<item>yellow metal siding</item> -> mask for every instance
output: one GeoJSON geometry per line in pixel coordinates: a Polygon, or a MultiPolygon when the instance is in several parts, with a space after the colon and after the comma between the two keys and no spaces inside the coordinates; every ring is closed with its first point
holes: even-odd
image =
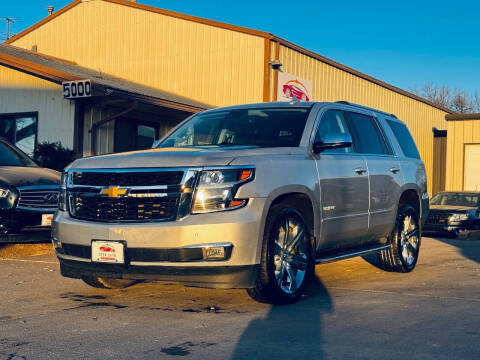
{"type": "Polygon", "coordinates": [[[17,40],[12,45],[30,49],[33,45],[37,45],[38,52],[73,61],[80,65],[149,86],[194,99],[211,105],[220,106],[242,103],[261,102],[263,97],[264,38],[171,17],[143,10],[97,0],[82,3],[17,40]]]}
{"type": "Polygon", "coordinates": [[[38,112],[38,133],[37,142],[42,142],[47,141],[54,142],[61,141],[62,145],[72,149],[73,145],[74,107],[72,102],[63,99],[63,95],[60,86],[51,82],[17,71],[0,65],[0,114],[22,112],[38,112]]]}
{"type": "Polygon", "coordinates": [[[446,125],[445,118],[445,112],[421,102],[395,92],[313,58],[281,45],[280,50],[280,60],[283,64],[282,70],[313,82],[313,101],[336,101],[343,100],[375,108],[395,115],[407,124],[416,142],[427,170],[429,193],[432,189],[432,177],[434,155],[433,150],[433,138],[432,127],[439,129],[445,129],[446,125]]]}
{"type": "Polygon", "coordinates": [[[447,167],[446,190],[464,190],[465,155],[465,144],[480,144],[480,117],[479,119],[469,120],[447,121],[447,167]]]}

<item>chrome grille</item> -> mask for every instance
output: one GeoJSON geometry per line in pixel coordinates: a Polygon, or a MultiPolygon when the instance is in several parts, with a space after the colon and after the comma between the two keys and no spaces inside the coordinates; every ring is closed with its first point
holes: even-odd
{"type": "Polygon", "coordinates": [[[98,171],[86,170],[72,170],[70,174],[70,180],[67,191],[70,216],[81,219],[102,222],[135,222],[158,221],[174,221],[177,216],[179,204],[183,202],[182,191],[182,182],[184,171],[163,169],[162,170],[154,169],[150,171],[143,169],[114,170],[110,171],[103,169],[98,171]]]}
{"type": "Polygon", "coordinates": [[[17,206],[21,208],[38,209],[57,209],[58,203],[59,191],[57,187],[52,187],[48,187],[28,188],[18,188],[19,192],[19,200],[17,206]]]}

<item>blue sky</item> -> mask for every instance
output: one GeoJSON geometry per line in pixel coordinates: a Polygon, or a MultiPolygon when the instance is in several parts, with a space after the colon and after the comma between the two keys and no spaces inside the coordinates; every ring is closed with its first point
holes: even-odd
{"type": "MultiPolygon", "coordinates": [[[[391,1],[340,1],[336,0],[296,1],[260,1],[244,0],[240,2],[213,0],[193,1],[137,0],[141,3],[198,16],[270,32],[362,72],[407,90],[430,82],[469,92],[480,91],[480,28],[478,24],[480,13],[480,2],[470,0],[454,2],[424,0],[395,2],[391,1]]],[[[14,34],[45,17],[47,12],[46,7],[51,4],[57,10],[71,2],[67,0],[18,0],[1,2],[0,18],[8,16],[18,19],[13,28],[14,34]]],[[[3,20],[0,24],[0,39],[5,35],[6,26],[3,20]]]]}

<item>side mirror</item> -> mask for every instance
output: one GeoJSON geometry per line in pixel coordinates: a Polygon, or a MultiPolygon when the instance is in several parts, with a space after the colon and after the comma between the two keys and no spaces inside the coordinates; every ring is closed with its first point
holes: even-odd
{"type": "Polygon", "coordinates": [[[323,137],[322,141],[318,141],[313,143],[312,148],[315,153],[319,153],[327,149],[342,148],[347,148],[352,146],[352,141],[351,137],[349,133],[330,133],[332,134],[327,134],[323,137]]]}

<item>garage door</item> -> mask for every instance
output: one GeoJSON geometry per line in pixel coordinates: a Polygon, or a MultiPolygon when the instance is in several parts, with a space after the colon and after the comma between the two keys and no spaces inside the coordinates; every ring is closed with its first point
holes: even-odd
{"type": "Polygon", "coordinates": [[[468,145],[465,145],[465,165],[464,186],[464,190],[475,190],[480,191],[480,144],[472,144],[468,145]]]}

